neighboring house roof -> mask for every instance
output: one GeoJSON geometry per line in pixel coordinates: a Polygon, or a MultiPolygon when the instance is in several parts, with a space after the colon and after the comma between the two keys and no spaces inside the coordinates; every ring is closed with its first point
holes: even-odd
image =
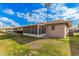
{"type": "Polygon", "coordinates": [[[2,28],[3,30],[12,29],[14,27],[5,27],[7,28],[2,28]]]}
{"type": "Polygon", "coordinates": [[[75,30],[79,30],[79,28],[70,28],[70,30],[77,31],[75,30]]]}

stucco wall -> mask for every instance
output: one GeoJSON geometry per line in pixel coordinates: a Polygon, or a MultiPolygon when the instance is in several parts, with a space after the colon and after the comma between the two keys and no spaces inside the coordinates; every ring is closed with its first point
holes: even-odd
{"type": "Polygon", "coordinates": [[[69,29],[70,28],[66,27],[66,32],[67,30],[66,35],[70,34],[69,33],[69,29]]]}
{"type": "Polygon", "coordinates": [[[53,25],[55,26],[55,30],[53,30],[51,29],[52,25],[48,25],[46,28],[46,36],[53,37],[66,37],[67,33],[67,31],[68,27],[67,29],[65,24],[59,24],[57,25],[53,25]]]}

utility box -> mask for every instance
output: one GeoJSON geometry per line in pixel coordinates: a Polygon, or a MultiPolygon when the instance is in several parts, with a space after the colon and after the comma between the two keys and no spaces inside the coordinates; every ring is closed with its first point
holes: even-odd
{"type": "Polygon", "coordinates": [[[74,35],[74,31],[73,30],[69,30],[69,36],[73,36],[74,35]]]}

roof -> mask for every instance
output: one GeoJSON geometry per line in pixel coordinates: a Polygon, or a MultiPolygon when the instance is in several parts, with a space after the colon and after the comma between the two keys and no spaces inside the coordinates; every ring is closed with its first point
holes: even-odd
{"type": "Polygon", "coordinates": [[[72,22],[69,20],[60,19],[58,20],[54,20],[56,21],[45,23],[49,25],[50,24],[61,24],[65,23],[68,27],[71,27],[72,26],[72,22]]]}
{"type": "Polygon", "coordinates": [[[56,24],[60,24],[64,23],[69,27],[73,26],[72,25],[72,22],[68,20],[61,19],[57,20],[50,22],[45,22],[37,24],[27,26],[17,27],[8,27],[3,29],[8,29],[17,28],[30,27],[40,25],[50,25],[54,24],[52,25],[56,24]]]}
{"type": "Polygon", "coordinates": [[[24,27],[28,27],[40,25],[49,25],[54,24],[52,25],[57,24],[61,24],[65,23],[68,27],[71,27],[72,26],[72,22],[70,20],[58,19],[60,20],[56,20],[51,22],[45,22],[37,24],[26,26],[22,26],[24,27]]]}

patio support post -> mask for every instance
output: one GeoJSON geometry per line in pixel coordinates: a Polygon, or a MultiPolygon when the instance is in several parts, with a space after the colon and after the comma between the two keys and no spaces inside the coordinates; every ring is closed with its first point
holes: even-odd
{"type": "Polygon", "coordinates": [[[39,25],[37,25],[37,37],[39,37],[39,25]]]}

